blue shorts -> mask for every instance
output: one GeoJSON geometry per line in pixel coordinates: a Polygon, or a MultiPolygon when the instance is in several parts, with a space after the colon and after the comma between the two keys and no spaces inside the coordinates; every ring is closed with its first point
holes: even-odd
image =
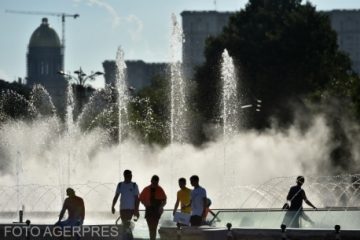
{"type": "Polygon", "coordinates": [[[68,220],[60,221],[57,225],[61,227],[69,226],[71,227],[80,226],[82,225],[82,221],[77,219],[66,219],[68,220]]]}

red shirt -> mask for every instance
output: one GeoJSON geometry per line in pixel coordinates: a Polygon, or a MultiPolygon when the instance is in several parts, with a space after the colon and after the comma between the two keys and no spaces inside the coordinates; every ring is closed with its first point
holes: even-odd
{"type": "Polygon", "coordinates": [[[155,189],[152,191],[156,191],[154,193],[154,199],[160,201],[164,201],[168,198],[167,197],[163,189],[159,186],[153,187],[155,186],[150,185],[146,187],[145,187],[140,194],[139,199],[143,205],[144,205],[147,207],[151,206],[151,201],[152,189],[155,189]]]}

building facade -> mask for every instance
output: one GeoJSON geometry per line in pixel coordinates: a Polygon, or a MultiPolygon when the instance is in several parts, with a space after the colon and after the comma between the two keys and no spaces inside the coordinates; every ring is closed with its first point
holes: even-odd
{"type": "Polygon", "coordinates": [[[54,104],[60,113],[63,113],[65,108],[65,96],[67,83],[63,76],[57,73],[64,68],[64,58],[63,49],[59,37],[54,29],[50,28],[47,18],[43,18],[40,26],[35,30],[31,36],[28,47],[27,60],[27,80],[26,84],[30,88],[37,84],[42,84],[49,93],[54,104]]]}
{"type": "Polygon", "coordinates": [[[116,80],[116,64],[114,60],[106,60],[101,64],[103,65],[104,73],[105,85],[108,85],[115,86],[116,80]]]}
{"type": "MultiPolygon", "coordinates": [[[[126,72],[126,77],[129,87],[135,88],[135,91],[139,91],[145,87],[150,86],[152,82],[155,77],[164,77],[169,76],[168,71],[168,63],[147,63],[143,61],[139,60],[127,60],[125,62],[127,67],[126,72]]],[[[105,74],[105,84],[115,85],[116,77],[116,66],[115,61],[108,60],[103,62],[103,66],[105,74]]]]}
{"type": "Polygon", "coordinates": [[[339,48],[346,53],[347,53],[352,61],[352,65],[353,69],[356,73],[360,74],[360,10],[334,10],[328,12],[331,22],[332,27],[337,33],[339,48]]]}
{"type": "Polygon", "coordinates": [[[204,51],[207,38],[211,36],[218,36],[222,31],[224,26],[227,25],[229,18],[233,13],[229,12],[205,11],[184,11],[181,13],[182,19],[182,24],[184,36],[183,51],[183,63],[184,75],[186,79],[191,79],[194,73],[194,67],[198,66],[204,63],[205,61],[204,51]]]}

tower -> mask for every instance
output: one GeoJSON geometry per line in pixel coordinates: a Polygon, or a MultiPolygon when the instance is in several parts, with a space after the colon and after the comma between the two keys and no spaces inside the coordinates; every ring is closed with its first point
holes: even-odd
{"type": "Polygon", "coordinates": [[[182,19],[182,24],[185,40],[183,44],[183,61],[184,73],[185,79],[192,79],[194,74],[195,67],[202,65],[205,61],[204,51],[205,49],[206,39],[211,36],[215,37],[222,33],[224,26],[228,25],[228,21],[233,12],[202,11],[184,11],[181,13],[182,19]]]}
{"type": "Polygon", "coordinates": [[[67,83],[63,76],[59,75],[57,71],[63,70],[63,61],[64,57],[60,40],[56,31],[49,26],[47,18],[43,18],[40,26],[32,33],[28,47],[27,60],[27,85],[31,87],[36,84],[41,84],[47,89],[52,99],[54,104],[60,113],[63,113],[65,108],[65,95],[67,83]]]}

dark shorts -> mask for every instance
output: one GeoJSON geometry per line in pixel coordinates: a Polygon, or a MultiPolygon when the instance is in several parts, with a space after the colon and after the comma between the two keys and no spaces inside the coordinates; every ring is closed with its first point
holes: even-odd
{"type": "Polygon", "coordinates": [[[197,215],[192,215],[190,219],[190,222],[191,226],[201,226],[202,222],[202,217],[197,215]]]}
{"type": "Polygon", "coordinates": [[[73,227],[80,226],[82,225],[82,221],[77,219],[69,219],[62,221],[55,224],[57,226],[59,226],[63,228],[64,227],[73,227]]]}
{"type": "Polygon", "coordinates": [[[146,207],[145,212],[145,218],[147,218],[160,219],[160,218],[162,214],[160,211],[161,210],[157,207],[146,207]]]}
{"type": "Polygon", "coordinates": [[[120,210],[120,216],[122,221],[129,220],[131,220],[133,215],[134,215],[135,211],[132,209],[124,209],[120,210]]]}

